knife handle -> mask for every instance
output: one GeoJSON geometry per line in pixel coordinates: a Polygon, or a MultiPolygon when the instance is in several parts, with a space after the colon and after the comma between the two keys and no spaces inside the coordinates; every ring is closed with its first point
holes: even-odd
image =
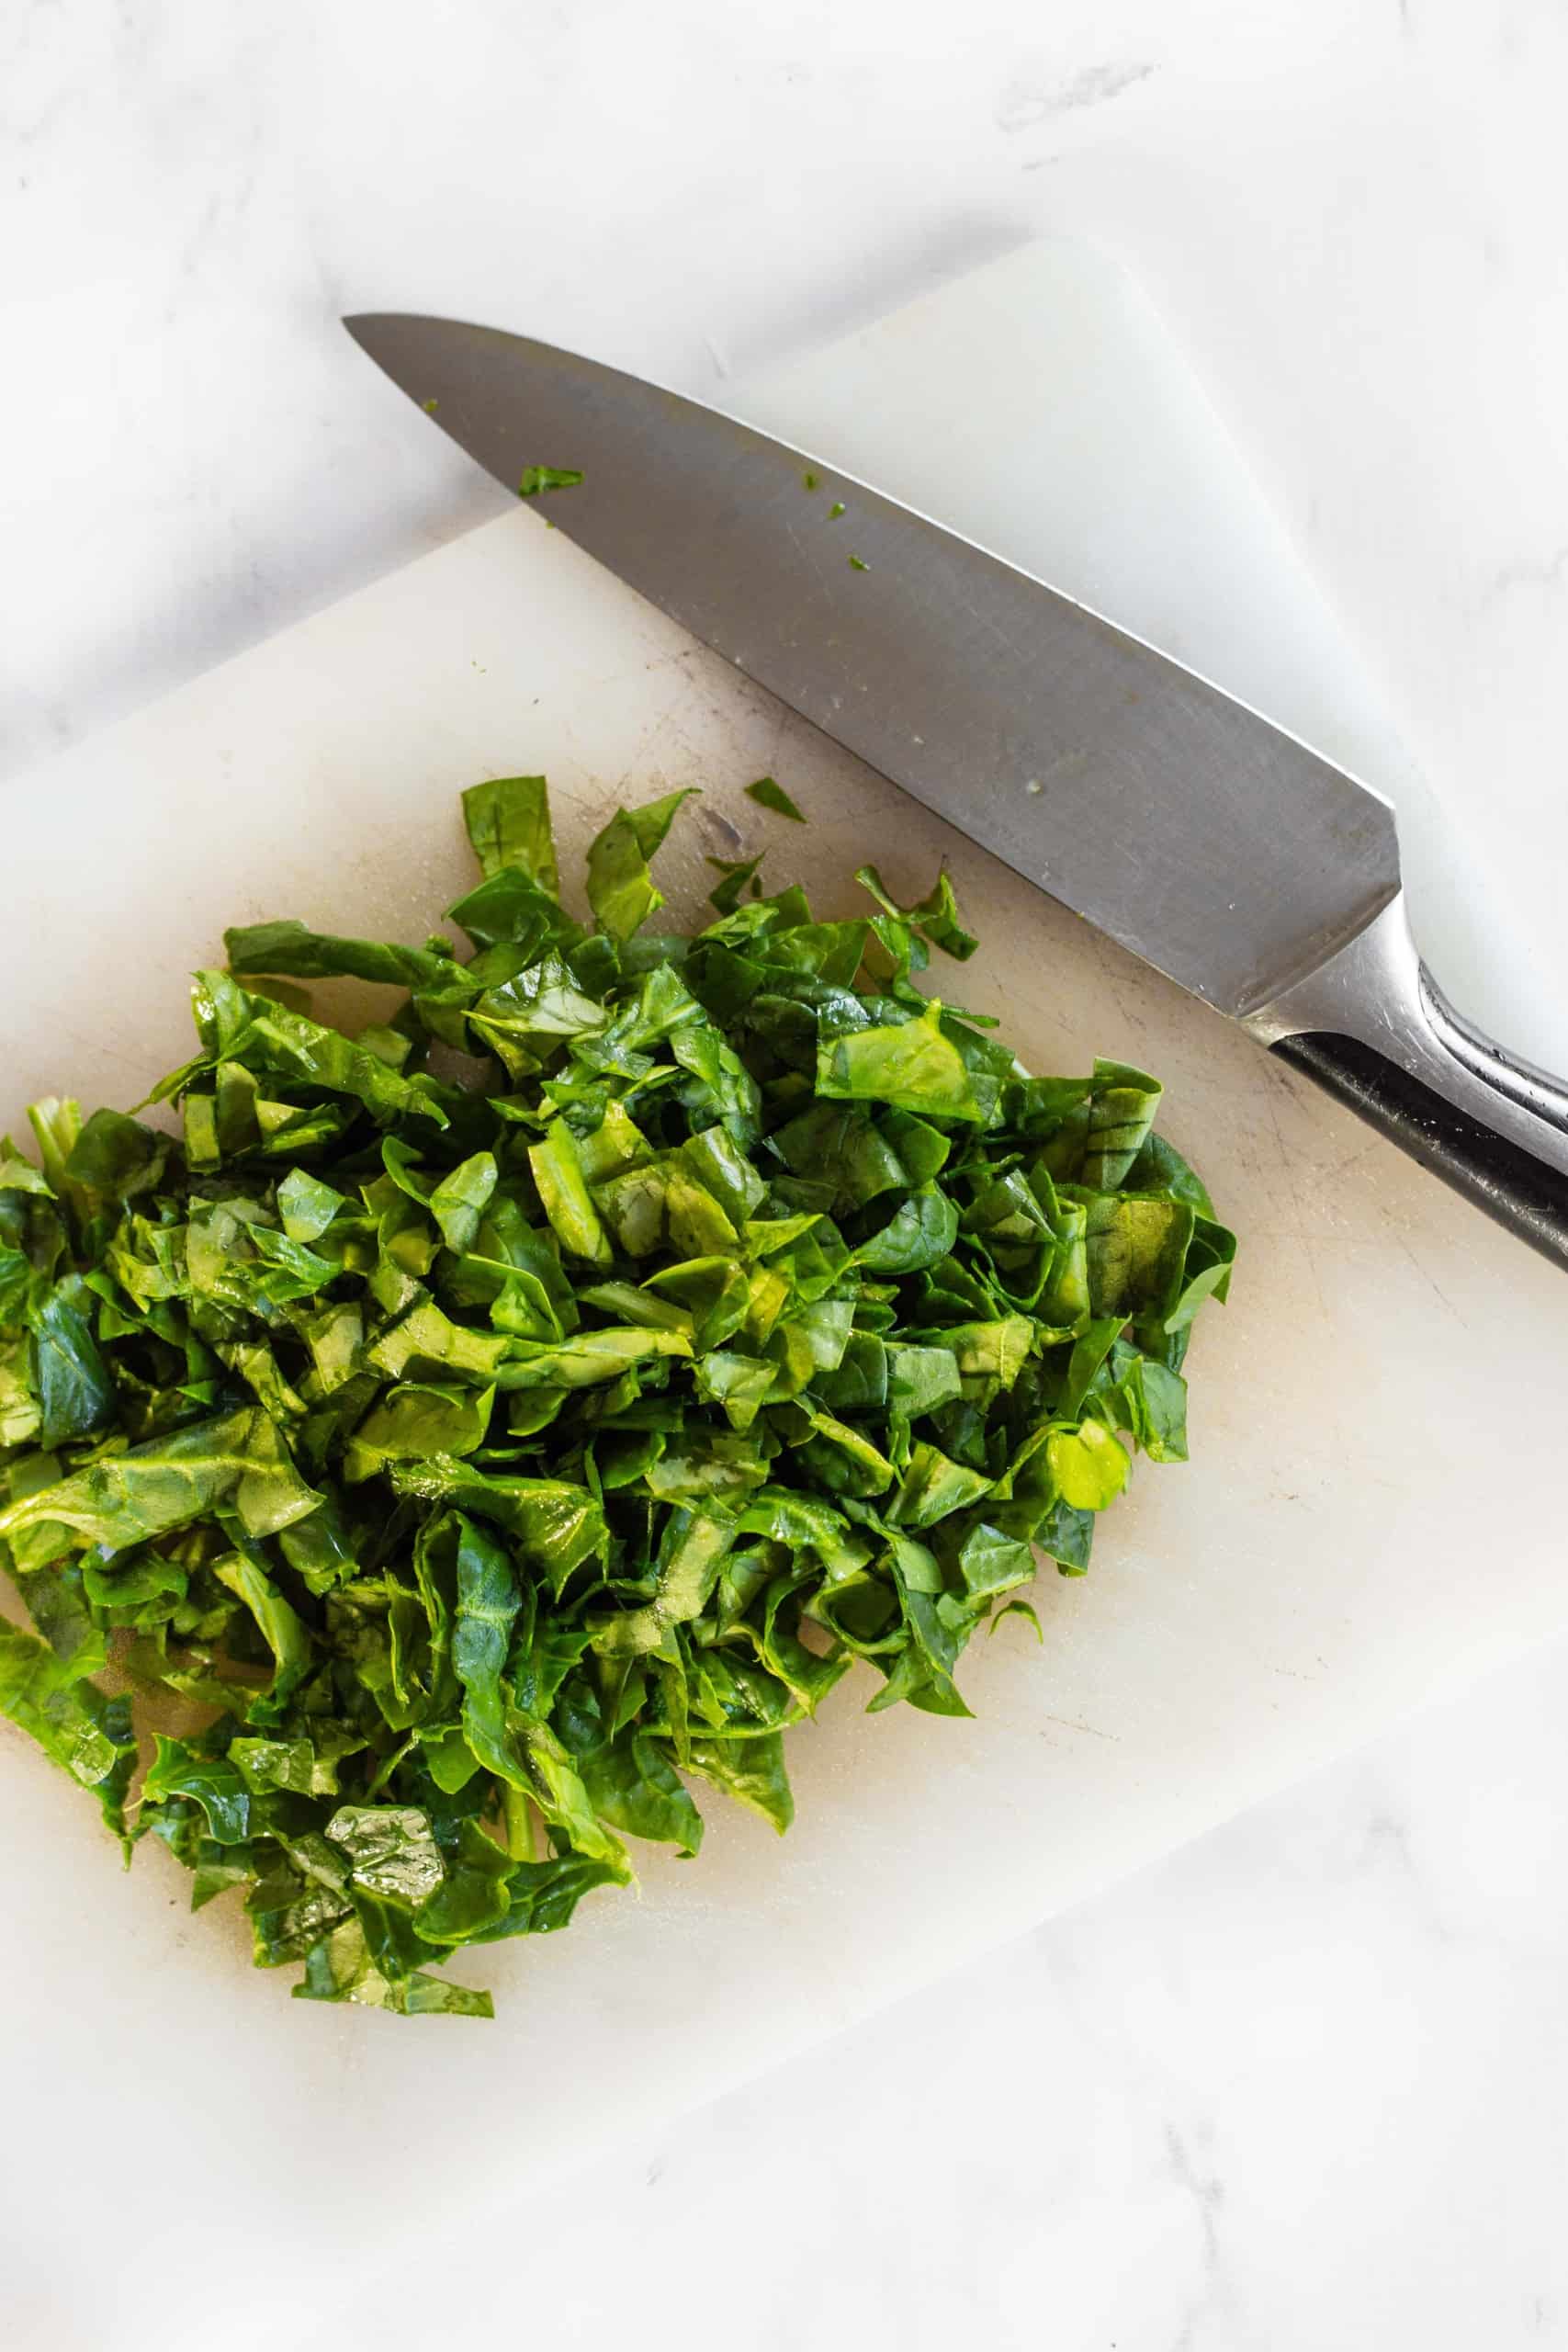
{"type": "Polygon", "coordinates": [[[1284,1060],[1303,1070],[1506,1228],[1568,1270],[1568,1086],[1494,1043],[1454,1011],[1421,962],[1397,898],[1366,930],[1312,975],[1247,1023],[1284,1060]]]}
{"type": "Polygon", "coordinates": [[[1329,1033],[1307,1033],[1281,1038],[1271,1048],[1280,1058],[1303,1070],[1506,1227],[1568,1271],[1568,1180],[1460,1109],[1359,1041],[1329,1033]]]}

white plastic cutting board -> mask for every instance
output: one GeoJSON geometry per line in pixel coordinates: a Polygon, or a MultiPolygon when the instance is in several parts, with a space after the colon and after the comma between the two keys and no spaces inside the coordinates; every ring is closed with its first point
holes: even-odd
{"type": "MultiPolygon", "coordinates": [[[[1085,1581],[1042,1583],[1043,1653],[1017,1620],[965,1661],[974,1724],[858,1713],[853,1683],[792,1744],[800,1819],[787,1842],[716,1803],[700,1861],[648,1860],[641,1900],[594,1898],[569,1934],[479,1956],[498,2022],[402,2021],[288,2002],[283,1980],[250,1973],[236,1917],[185,1911],[185,1877],[155,1852],[118,1876],[89,1804],[11,1735],[0,1735],[0,1849],[12,1990],[0,2009],[0,2078],[7,2087],[0,2245],[7,2346],[190,2348],[357,2341],[334,2307],[416,2267],[460,2261],[491,2204],[526,2240],[527,2186],[641,2120],[706,2098],[1209,1826],[1440,1690],[1568,1622],[1555,1453],[1521,1438],[1517,1398],[1546,1429],[1568,1409],[1561,1280],[1253,1047],[758,694],[523,510],[462,539],[195,684],[8,792],[4,809],[12,910],[0,941],[1,1125],[47,1087],[123,1103],[184,1051],[183,974],[217,955],[222,922],[289,912],[338,930],[422,935],[466,877],[455,795],[484,774],[547,770],[568,865],[613,802],[696,781],[707,793],[665,861],[678,912],[695,909],[703,853],[770,843],[776,879],[795,871],[830,912],[850,908],[849,870],[870,852],[897,889],[922,888],[944,855],[986,945],[961,982],[1035,1068],[1079,1069],[1096,1051],[1153,1066],[1169,1083],[1168,1133],[1198,1159],[1245,1241],[1234,1303],[1201,1326],[1193,1354],[1193,1465],[1139,1471],[1085,1581]],[[739,787],[773,773],[811,815],[804,832],[756,810],[739,787]]],[[[1101,483],[1115,580],[1156,601],[1196,658],[1267,700],[1247,665],[1273,663],[1280,713],[1302,689],[1267,616],[1326,662],[1329,644],[1217,434],[1143,313],[1081,257],[1056,255],[1012,295],[1083,364],[1037,390],[1054,431],[1027,460],[1010,440],[998,514],[1066,460],[1101,483]]],[[[829,452],[874,467],[863,365],[875,336],[745,404],[829,445],[832,399],[861,431],[829,452]]],[[[1018,320],[958,288],[897,342],[901,368],[963,325],[975,382],[1005,385],[1018,320]]],[[[887,479],[907,483],[908,392],[887,401],[887,479]]]]}

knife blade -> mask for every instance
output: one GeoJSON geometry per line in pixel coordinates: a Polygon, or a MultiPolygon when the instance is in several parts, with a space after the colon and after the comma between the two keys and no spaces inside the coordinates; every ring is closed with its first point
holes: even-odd
{"type": "Polygon", "coordinates": [[[514,491],[537,465],[581,472],[581,483],[551,498],[548,518],[579,545],[785,703],[1122,945],[1292,1059],[1537,1247],[1568,1264],[1568,1089],[1497,1047],[1453,1013],[1416,956],[1404,915],[1394,814],[1382,797],[1218,688],[1048,585],[829,464],[683,397],[548,344],[465,322],[381,312],[344,320],[358,345],[466,451],[514,491]]]}

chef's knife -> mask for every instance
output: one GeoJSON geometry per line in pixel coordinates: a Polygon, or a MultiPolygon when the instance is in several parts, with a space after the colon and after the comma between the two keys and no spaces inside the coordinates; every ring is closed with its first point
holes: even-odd
{"type": "Polygon", "coordinates": [[[581,471],[581,483],[550,502],[549,518],[586,550],[802,715],[1064,903],[1313,1076],[1523,1238],[1568,1266],[1568,1088],[1485,1038],[1450,1007],[1416,952],[1404,910],[1393,813],[1382,798],[1213,685],[1034,578],[825,463],[679,395],[557,347],[479,325],[406,314],[371,314],[344,322],[364,350],[463,447],[512,490],[537,465],[581,471]],[[822,529],[827,506],[843,502],[841,526],[822,529]]]}

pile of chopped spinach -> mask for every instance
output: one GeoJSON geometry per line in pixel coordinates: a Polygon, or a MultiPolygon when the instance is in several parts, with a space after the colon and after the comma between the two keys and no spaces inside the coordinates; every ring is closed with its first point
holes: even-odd
{"type": "Polygon", "coordinates": [[[229,933],[229,967],[195,981],[198,1052],[150,1098],[179,1106],[180,1134],[51,1099],[31,1112],[40,1164],[0,1146],[0,1556],[37,1632],[0,1623],[0,1710],[94,1794],[125,1849],[151,1832],[193,1871],[195,1905],[240,1887],[260,1965],[303,1962],[303,1997],[488,2015],[491,1998],[429,1972],[456,1948],[560,1928],[588,1890],[631,1880],[626,1836],[696,1852],[704,1826],[689,1784],[709,1782],[784,1829],[792,1815],[782,1736],[860,1659],[882,1679],[871,1703],[964,1714],[953,1670],[974,1628],[1022,1602],[1039,1551],[1081,1574],[1096,1517],[1127,1480],[1127,1436],[1156,1462],[1185,1457],[1183,1356],[1194,1311],[1224,1290],[1234,1245],[1186,1162],[1152,1131],[1158,1083],[1114,1063],[1078,1080],[1028,1077],[986,1020],[920,994],[929,949],[970,956],[948,879],[902,910],[867,867],[868,915],[818,922],[798,888],[762,897],[752,860],[724,870],[716,921],[691,940],[645,929],[662,902],[649,868],[683,794],[615,813],[588,852],[589,930],[562,909],[543,780],[513,777],[464,796],[483,879],[449,911],[473,953],[331,937],[283,921],[229,933]],[[298,983],[345,975],[398,991],[388,1020],[351,1036],[316,1021],[298,983]],[[134,1805],[140,1713],[152,1754],[134,1805]]]}

